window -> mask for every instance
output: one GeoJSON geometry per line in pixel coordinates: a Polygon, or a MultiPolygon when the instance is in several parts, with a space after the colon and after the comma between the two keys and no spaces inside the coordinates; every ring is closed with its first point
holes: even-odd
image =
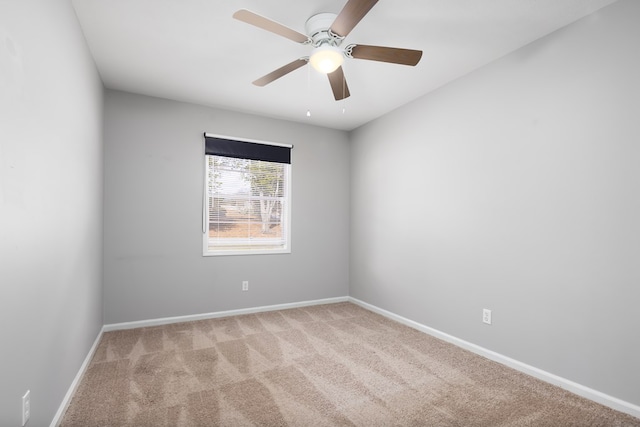
{"type": "Polygon", "coordinates": [[[226,255],[290,253],[290,146],[234,139],[205,134],[205,166],[206,174],[203,229],[204,255],[226,255]]]}

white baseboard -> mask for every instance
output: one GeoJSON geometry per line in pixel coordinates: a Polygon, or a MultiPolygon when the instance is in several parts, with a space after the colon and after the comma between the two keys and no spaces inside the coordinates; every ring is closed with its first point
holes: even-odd
{"type": "Polygon", "coordinates": [[[108,324],[103,327],[103,332],[153,326],[192,321],[248,314],[309,306],[315,305],[335,303],[348,301],[349,297],[339,297],[322,299],[291,303],[278,304],[274,305],[224,311],[182,316],[160,318],[147,320],[108,324]]]}
{"type": "Polygon", "coordinates": [[[640,406],[635,405],[548,372],[466,341],[383,309],[349,296],[348,301],[374,312],[445,341],[497,362],[578,395],[624,413],[640,418],[640,406]]]}
{"type": "Polygon", "coordinates": [[[57,427],[61,420],[86,370],[96,350],[104,331],[103,327],[99,332],[93,344],[83,362],[79,370],[71,384],[63,400],[50,425],[50,427],[57,427]]]}

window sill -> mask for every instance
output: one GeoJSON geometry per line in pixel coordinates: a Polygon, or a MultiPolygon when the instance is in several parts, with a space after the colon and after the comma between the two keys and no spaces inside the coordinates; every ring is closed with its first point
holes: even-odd
{"type": "Polygon", "coordinates": [[[265,255],[288,254],[292,253],[290,249],[266,250],[254,249],[256,250],[227,250],[207,251],[203,252],[203,257],[216,256],[225,256],[248,255],[265,255]]]}

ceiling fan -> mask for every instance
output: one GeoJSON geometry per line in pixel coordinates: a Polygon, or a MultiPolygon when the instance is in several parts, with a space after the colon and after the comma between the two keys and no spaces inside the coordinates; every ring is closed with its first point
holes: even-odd
{"type": "Polygon", "coordinates": [[[377,46],[350,44],[343,48],[340,47],[345,38],[379,0],[349,0],[338,15],[330,13],[320,13],[309,18],[305,25],[306,35],[245,9],[235,12],[233,18],[287,38],[295,42],[313,47],[313,53],[308,57],[303,57],[295,60],[254,81],[256,86],[264,86],[309,63],[317,70],[327,75],[336,101],[349,97],[350,95],[342,67],[344,58],[361,59],[413,66],[419,62],[422,56],[422,51],[416,50],[377,46]]]}

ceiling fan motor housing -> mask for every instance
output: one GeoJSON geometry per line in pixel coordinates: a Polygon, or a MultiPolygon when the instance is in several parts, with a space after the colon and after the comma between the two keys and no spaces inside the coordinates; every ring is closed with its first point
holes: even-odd
{"type": "Polygon", "coordinates": [[[338,15],[331,13],[320,13],[311,17],[306,21],[305,26],[306,34],[311,38],[313,47],[318,47],[324,45],[339,46],[344,39],[331,33],[329,30],[338,15]]]}

